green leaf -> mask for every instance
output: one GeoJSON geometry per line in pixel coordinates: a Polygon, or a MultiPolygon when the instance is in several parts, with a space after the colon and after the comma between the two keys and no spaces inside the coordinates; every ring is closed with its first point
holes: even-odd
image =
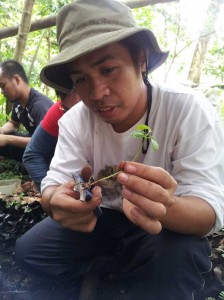
{"type": "Polygon", "coordinates": [[[145,133],[140,131],[133,131],[131,134],[132,137],[135,138],[144,138],[145,137],[145,133]]]}
{"type": "Polygon", "coordinates": [[[144,124],[140,124],[136,126],[136,129],[140,131],[147,130],[149,132],[151,132],[151,128],[148,126],[144,124]]]}
{"type": "Polygon", "coordinates": [[[151,144],[152,148],[154,151],[158,151],[159,150],[159,146],[155,138],[152,136],[151,139],[151,144]]]}

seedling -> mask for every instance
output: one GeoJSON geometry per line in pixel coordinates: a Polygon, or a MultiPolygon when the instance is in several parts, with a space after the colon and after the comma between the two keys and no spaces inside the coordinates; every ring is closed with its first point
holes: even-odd
{"type": "MultiPolygon", "coordinates": [[[[131,137],[136,138],[141,138],[142,140],[142,144],[140,148],[134,157],[132,161],[136,161],[142,150],[142,148],[145,142],[148,140],[150,141],[150,145],[153,150],[153,151],[157,151],[159,148],[159,146],[155,138],[152,134],[152,131],[150,127],[146,125],[142,124],[140,124],[136,126],[136,130],[135,130],[131,133],[131,137]]],[[[122,172],[122,170],[119,171],[114,173],[108,176],[98,179],[99,180],[83,183],[82,184],[82,190],[88,189],[86,190],[91,190],[91,187],[102,181],[118,175],[118,174],[122,172]]],[[[75,190],[77,189],[77,185],[81,186],[80,185],[79,181],[75,186],[74,189],[75,190]]]]}
{"type": "MultiPolygon", "coordinates": [[[[150,142],[150,144],[153,150],[156,151],[159,149],[159,146],[154,136],[152,136],[152,131],[150,127],[144,124],[140,124],[136,126],[136,130],[131,133],[131,136],[134,138],[142,138],[143,142],[142,141],[142,146],[144,145],[145,141],[149,140],[150,142]]],[[[141,152],[142,148],[141,147],[133,159],[133,161],[135,161],[141,152]]]]}
{"type": "Polygon", "coordinates": [[[6,208],[12,208],[10,207],[20,206],[21,205],[21,201],[17,200],[12,200],[14,201],[9,202],[6,204],[6,208]]]}

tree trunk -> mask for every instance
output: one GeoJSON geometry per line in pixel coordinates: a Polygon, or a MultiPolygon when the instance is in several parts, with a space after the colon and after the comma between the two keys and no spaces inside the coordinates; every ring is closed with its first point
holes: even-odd
{"type": "Polygon", "coordinates": [[[14,55],[14,59],[19,62],[21,63],[22,61],[23,56],[25,48],[27,37],[30,30],[31,25],[31,21],[32,11],[35,0],[25,0],[24,2],[24,6],[21,19],[21,23],[20,23],[18,32],[17,43],[14,55]]]}
{"type": "MultiPolygon", "coordinates": [[[[51,31],[52,30],[48,29],[47,42],[48,48],[47,46],[48,52],[48,61],[50,60],[51,56],[51,31]]],[[[45,93],[48,97],[49,91],[49,86],[47,85],[45,85],[45,93]]]]}
{"type": "MultiPolygon", "coordinates": [[[[38,30],[44,29],[55,26],[56,22],[56,16],[49,16],[36,21],[35,21],[31,24],[30,31],[30,32],[38,30]]],[[[127,0],[125,1],[121,1],[123,2],[131,8],[137,8],[155,4],[160,3],[175,2],[179,0],[127,0]]],[[[19,27],[17,26],[9,26],[11,27],[1,28],[0,31],[0,40],[17,35],[19,27]]]]}
{"type": "Polygon", "coordinates": [[[205,21],[203,30],[201,35],[204,35],[198,41],[196,45],[191,64],[190,69],[188,75],[188,80],[197,86],[200,84],[200,79],[201,73],[206,55],[208,44],[210,39],[210,35],[205,35],[205,32],[213,32],[214,30],[214,26],[216,18],[220,8],[220,1],[218,0],[211,0],[211,2],[208,8],[206,16],[206,21],[205,21]]]}
{"type": "Polygon", "coordinates": [[[38,52],[41,44],[42,40],[46,33],[46,30],[43,30],[37,46],[33,57],[28,71],[27,74],[28,79],[30,80],[31,75],[34,63],[37,57],[38,52]]]}
{"type": "MultiPolygon", "coordinates": [[[[49,16],[35,21],[31,24],[30,31],[31,32],[48,28],[55,26],[56,22],[56,16],[49,16]]],[[[8,27],[2,28],[0,30],[0,40],[11,37],[16,36],[18,33],[18,26],[12,26],[8,27]]]]}
{"type": "Polygon", "coordinates": [[[193,56],[190,69],[188,76],[188,80],[195,86],[198,86],[200,82],[201,71],[203,66],[204,60],[205,58],[210,37],[208,36],[198,39],[200,40],[197,43],[193,56]]]}
{"type": "MultiPolygon", "coordinates": [[[[14,55],[14,59],[19,62],[21,63],[22,61],[23,56],[27,38],[28,34],[30,30],[32,11],[35,0],[25,0],[24,2],[24,6],[21,19],[20,25],[18,30],[18,34],[16,47],[14,55]]],[[[12,103],[8,101],[6,101],[6,113],[7,115],[11,112],[12,108],[12,103]]]]}

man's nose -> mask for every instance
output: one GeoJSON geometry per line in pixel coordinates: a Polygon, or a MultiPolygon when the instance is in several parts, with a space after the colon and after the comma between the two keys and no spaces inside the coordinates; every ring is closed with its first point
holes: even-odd
{"type": "Polygon", "coordinates": [[[90,90],[89,92],[92,99],[96,100],[100,100],[105,96],[109,96],[110,92],[110,90],[108,86],[104,81],[99,79],[96,79],[91,81],[90,90]]]}

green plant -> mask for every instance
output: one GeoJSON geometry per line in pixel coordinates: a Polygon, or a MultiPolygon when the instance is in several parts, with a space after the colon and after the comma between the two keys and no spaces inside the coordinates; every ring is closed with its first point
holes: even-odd
{"type": "Polygon", "coordinates": [[[24,208],[24,213],[30,213],[32,210],[27,204],[24,208]]]}
{"type": "Polygon", "coordinates": [[[14,200],[6,203],[6,208],[9,208],[17,206],[17,207],[21,205],[21,201],[17,200],[14,200]]]}
{"type": "MultiPolygon", "coordinates": [[[[136,130],[131,133],[131,136],[134,138],[141,138],[143,139],[142,146],[146,140],[150,140],[151,143],[150,143],[153,150],[156,151],[159,149],[159,146],[155,138],[155,137],[152,136],[152,131],[150,127],[146,125],[142,124],[140,124],[136,126],[136,130]]],[[[141,151],[141,147],[133,159],[133,161],[135,161],[139,155],[141,151]]]]}
{"type": "MultiPolygon", "coordinates": [[[[219,299],[220,299],[224,300],[224,291],[221,291],[219,295],[219,299]]],[[[213,297],[206,297],[205,300],[219,300],[213,297]]]]}
{"type": "Polygon", "coordinates": [[[219,298],[220,299],[224,299],[224,291],[222,291],[221,293],[220,291],[219,298]]]}
{"type": "Polygon", "coordinates": [[[24,195],[25,196],[24,192],[20,192],[19,196],[20,200],[23,200],[24,195]]]}
{"type": "Polygon", "coordinates": [[[10,118],[10,115],[12,114],[7,115],[5,112],[5,104],[3,103],[2,105],[1,101],[2,103],[2,100],[6,101],[3,99],[0,98],[0,127],[4,125],[10,118]]]}
{"type": "Polygon", "coordinates": [[[3,159],[5,160],[0,161],[0,180],[2,180],[20,178],[21,176],[17,174],[21,174],[21,163],[17,161],[8,159],[3,159]]]}

